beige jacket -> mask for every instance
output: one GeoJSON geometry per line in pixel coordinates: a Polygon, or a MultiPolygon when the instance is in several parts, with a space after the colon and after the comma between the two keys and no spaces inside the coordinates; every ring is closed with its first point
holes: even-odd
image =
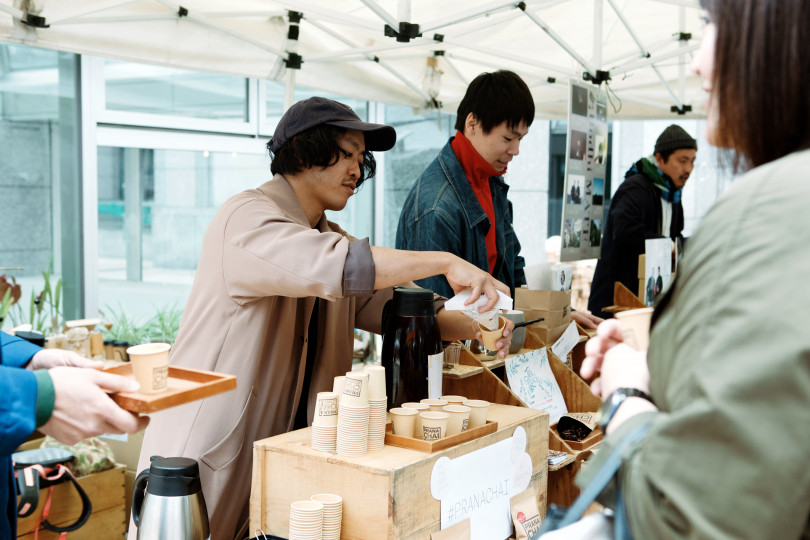
{"type": "Polygon", "coordinates": [[[333,378],[351,369],[354,327],[380,333],[382,306],[392,295],[391,288],[372,293],[374,273],[368,242],[354,241],[335,224],[322,218],[316,230],[311,228],[288,181],[279,174],[261,187],[238,194],[227,201],[212,220],[204,239],[200,260],[170,364],[237,375],[237,390],[154,414],[146,432],[138,470],[148,469],[149,455],[182,456],[198,459],[213,540],[229,540],[246,531],[252,466],[252,442],[290,430],[301,395],[307,352],[307,331],[316,296],[328,300],[319,307],[318,350],[308,398],[311,419],[316,392],[331,390],[333,378]]]}

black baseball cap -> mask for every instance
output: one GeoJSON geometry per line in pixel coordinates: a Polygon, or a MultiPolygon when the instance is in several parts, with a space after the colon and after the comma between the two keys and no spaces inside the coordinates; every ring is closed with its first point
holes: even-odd
{"type": "Polygon", "coordinates": [[[322,97],[312,97],[293,104],[283,115],[268,146],[269,150],[274,154],[292,137],[308,129],[324,124],[351,130],[356,130],[364,133],[366,150],[377,151],[385,151],[391,149],[396,141],[396,133],[393,127],[387,125],[362,122],[355,112],[347,105],[322,97]]]}

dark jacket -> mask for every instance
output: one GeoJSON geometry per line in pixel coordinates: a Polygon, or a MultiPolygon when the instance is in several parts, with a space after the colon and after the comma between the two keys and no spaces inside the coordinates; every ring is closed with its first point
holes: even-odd
{"type": "Polygon", "coordinates": [[[642,168],[639,161],[628,172],[624,181],[617,190],[610,205],[602,242],[601,257],[596,266],[589,299],[588,308],[593,314],[603,317],[611,317],[611,313],[604,313],[602,309],[613,304],[614,282],[619,281],[636,294],[638,290],[638,256],[645,253],[645,239],[668,237],[674,239],[680,237],[684,226],[683,208],[680,202],[672,203],[671,229],[666,235],[661,231],[662,223],[661,192],[655,187],[652,179],[640,172],[642,168]]]}
{"type": "Polygon", "coordinates": [[[37,382],[33,371],[21,369],[41,348],[19,338],[0,331],[0,409],[0,507],[5,509],[5,517],[0,517],[0,539],[16,538],[16,489],[10,456],[15,450],[36,428],[36,412],[37,382]]]}
{"type": "MultiPolygon", "coordinates": [[[[481,206],[450,144],[451,138],[417,180],[411,189],[402,209],[396,236],[396,249],[421,251],[444,251],[452,253],[488,272],[489,264],[486,243],[486,236],[490,226],[490,221],[481,206]]],[[[507,199],[508,185],[499,176],[489,178],[496,222],[496,236],[497,258],[492,276],[509,286],[514,298],[514,289],[526,283],[523,269],[526,264],[520,254],[520,245],[512,226],[512,203],[507,199]]],[[[455,294],[443,274],[417,281],[420,286],[427,288],[442,296],[449,298],[455,294]]]]}

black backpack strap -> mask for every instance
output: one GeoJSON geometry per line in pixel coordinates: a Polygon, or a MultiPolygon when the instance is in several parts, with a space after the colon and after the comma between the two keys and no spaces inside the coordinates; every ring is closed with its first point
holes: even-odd
{"type": "MultiPolygon", "coordinates": [[[[60,527],[53,525],[46,519],[42,522],[42,527],[50,531],[58,533],[69,532],[75,531],[85,524],[92,512],[92,503],[84,490],[71,473],[65,466],[60,464],[56,466],[59,471],[57,477],[65,475],[66,479],[72,483],[76,489],[82,501],[82,512],[78,519],[72,524],[60,527]]],[[[47,516],[42,517],[47,519],[47,516]]]]}

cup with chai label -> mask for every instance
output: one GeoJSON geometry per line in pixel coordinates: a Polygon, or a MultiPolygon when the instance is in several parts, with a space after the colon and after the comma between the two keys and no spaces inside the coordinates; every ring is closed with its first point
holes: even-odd
{"type": "Polygon", "coordinates": [[[446,436],[447,426],[449,418],[448,414],[444,412],[437,412],[429,411],[427,412],[421,412],[420,415],[422,422],[422,439],[429,442],[440,440],[446,436]]]}
{"type": "Polygon", "coordinates": [[[139,392],[149,394],[162,392],[168,388],[168,374],[169,352],[172,346],[167,343],[149,343],[129,347],[126,351],[131,363],[133,373],[140,386],[139,392]]]}

